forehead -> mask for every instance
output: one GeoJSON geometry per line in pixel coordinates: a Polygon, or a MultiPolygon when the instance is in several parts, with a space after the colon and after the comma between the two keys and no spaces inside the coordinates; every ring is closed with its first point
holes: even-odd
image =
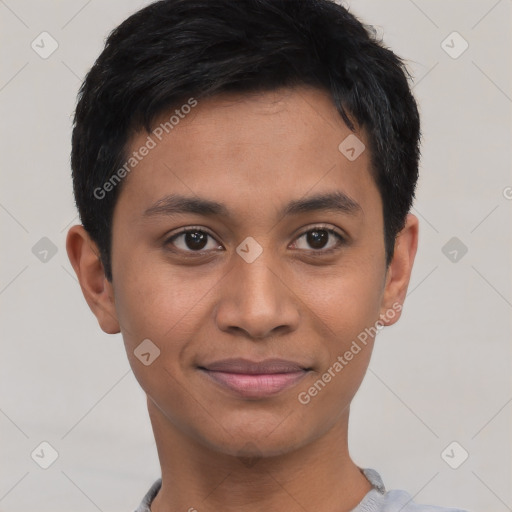
{"type": "MultiPolygon", "coordinates": [[[[167,194],[177,193],[200,196],[218,202],[230,202],[234,208],[255,207],[264,203],[277,207],[286,202],[310,194],[324,193],[329,190],[339,190],[363,204],[370,194],[375,199],[376,188],[370,173],[370,154],[365,148],[356,159],[347,158],[344,141],[355,136],[344,123],[327,92],[309,87],[299,87],[247,94],[222,94],[206,99],[193,99],[160,116],[155,122],[151,133],[139,132],[129,141],[127,157],[145,146],[151,147],[132,169],[125,180],[119,202],[130,200],[134,215],[140,214],[167,194]]],[[[364,132],[359,132],[356,140],[358,153],[367,144],[364,132]]]]}

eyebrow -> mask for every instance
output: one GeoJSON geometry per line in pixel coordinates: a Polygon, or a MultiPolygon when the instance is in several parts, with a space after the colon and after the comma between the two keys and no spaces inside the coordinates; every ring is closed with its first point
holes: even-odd
{"type": "MultiPolygon", "coordinates": [[[[196,214],[204,216],[221,216],[231,219],[233,216],[224,204],[214,201],[202,198],[185,196],[178,194],[170,194],[158,200],[144,212],[143,217],[161,216],[169,216],[186,213],[196,214]]],[[[361,205],[341,191],[336,191],[329,193],[316,195],[301,199],[290,201],[278,214],[279,218],[290,215],[297,215],[303,213],[321,211],[339,213],[350,215],[356,215],[363,212],[361,205]]]]}

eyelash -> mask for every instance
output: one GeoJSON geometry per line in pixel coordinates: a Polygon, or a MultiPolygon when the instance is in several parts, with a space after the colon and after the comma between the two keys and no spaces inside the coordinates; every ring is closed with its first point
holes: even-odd
{"type": "MultiPolygon", "coordinates": [[[[298,235],[295,240],[298,240],[309,233],[315,231],[325,231],[335,236],[338,240],[337,244],[335,246],[328,249],[313,249],[307,250],[303,249],[301,250],[321,256],[329,254],[340,249],[346,242],[345,237],[335,230],[326,226],[320,225],[316,225],[298,235]]],[[[174,234],[165,241],[166,246],[173,243],[179,236],[185,235],[188,233],[203,233],[215,240],[214,236],[203,228],[193,226],[174,234]]],[[[175,252],[186,253],[188,256],[193,257],[203,256],[209,252],[209,250],[198,251],[177,249],[177,251],[172,251],[175,252]]]]}

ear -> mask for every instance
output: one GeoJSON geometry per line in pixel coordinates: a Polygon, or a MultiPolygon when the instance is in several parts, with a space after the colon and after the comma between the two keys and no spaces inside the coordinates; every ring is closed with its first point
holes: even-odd
{"type": "Polygon", "coordinates": [[[112,283],[107,280],[97,245],[93,242],[85,228],[80,225],[75,225],[68,231],[66,243],[67,254],[76,274],[84,296],[91,310],[96,317],[102,330],[109,334],[115,334],[121,332],[116,312],[112,283]]]}
{"type": "Polygon", "coordinates": [[[395,243],[394,254],[387,270],[380,315],[380,321],[384,325],[392,325],[399,319],[409,283],[418,243],[419,222],[416,216],[412,214],[408,214],[406,218],[406,222],[404,227],[397,237],[395,243]]]}

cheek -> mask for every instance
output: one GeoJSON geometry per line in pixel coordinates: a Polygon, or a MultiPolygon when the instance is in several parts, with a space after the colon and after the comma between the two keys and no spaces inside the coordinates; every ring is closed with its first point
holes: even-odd
{"type": "Polygon", "coordinates": [[[315,316],[323,325],[329,334],[328,338],[334,339],[335,345],[341,344],[356,336],[367,327],[374,324],[378,318],[382,293],[381,283],[383,270],[376,265],[360,261],[354,264],[348,263],[334,268],[331,272],[316,273],[296,281],[296,283],[300,283],[300,297],[315,316]]]}
{"type": "Polygon", "coordinates": [[[129,337],[139,336],[158,339],[162,341],[178,330],[182,329],[194,314],[194,309],[204,295],[206,284],[190,277],[191,274],[174,269],[167,263],[154,259],[139,258],[133,257],[118,267],[118,284],[115,288],[116,302],[116,309],[120,323],[129,337]]]}
{"type": "Polygon", "coordinates": [[[192,328],[198,321],[193,317],[199,310],[194,308],[204,294],[187,285],[183,278],[171,273],[169,265],[143,263],[134,257],[130,261],[118,266],[118,285],[115,290],[116,298],[116,308],[127,356],[134,374],[142,389],[150,396],[159,397],[158,403],[168,399],[170,411],[180,407],[180,382],[183,378],[180,374],[180,361],[192,328]]]}
{"type": "Polygon", "coordinates": [[[349,350],[352,355],[350,360],[345,359],[345,351],[341,351],[333,357],[332,361],[314,376],[297,394],[297,400],[304,408],[305,414],[309,415],[309,419],[321,418],[326,427],[335,423],[346,410],[360,386],[366,372],[370,359],[372,344],[368,342],[366,346],[360,344],[358,353],[354,354],[349,350]]]}
{"type": "Polygon", "coordinates": [[[150,339],[161,350],[178,350],[176,343],[169,343],[169,340],[183,339],[182,331],[186,329],[187,324],[193,316],[194,305],[199,299],[197,290],[192,286],[184,286],[181,280],[172,275],[168,265],[150,264],[134,257],[128,262],[124,262],[119,266],[117,275],[118,279],[115,289],[116,309],[127,352],[131,352],[145,339],[150,339]]]}
{"type": "MultiPolygon", "coordinates": [[[[297,398],[308,414],[327,415],[334,421],[343,413],[357,391],[363,379],[370,361],[376,331],[375,324],[379,318],[381,293],[379,285],[381,277],[379,269],[375,266],[375,272],[361,272],[355,268],[346,268],[341,272],[315,280],[315,287],[307,279],[302,288],[301,294],[309,310],[313,312],[312,318],[316,318],[320,327],[315,330],[322,336],[318,353],[321,364],[316,373],[299,391],[297,398]]],[[[362,265],[358,268],[369,268],[362,265]]]]}

